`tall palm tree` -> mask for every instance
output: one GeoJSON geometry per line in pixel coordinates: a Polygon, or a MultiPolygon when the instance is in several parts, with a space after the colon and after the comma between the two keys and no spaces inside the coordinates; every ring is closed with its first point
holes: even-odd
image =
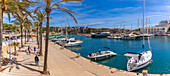
{"type": "Polygon", "coordinates": [[[39,42],[40,48],[39,46],[40,50],[39,56],[42,56],[42,26],[43,22],[46,22],[44,21],[46,18],[46,12],[45,11],[41,12],[43,11],[38,11],[40,12],[35,12],[36,16],[34,17],[39,23],[39,31],[40,39],[39,37],[40,41],[39,39],[40,43],[39,42]]]}
{"type": "Polygon", "coordinates": [[[76,23],[77,23],[77,22],[76,18],[70,13],[73,13],[79,16],[79,15],[74,12],[73,12],[68,9],[64,7],[60,7],[60,5],[59,4],[63,2],[70,1],[83,1],[81,0],[62,0],[58,2],[54,3],[52,2],[55,0],[38,0],[40,4],[41,5],[37,8],[43,8],[43,6],[47,14],[47,18],[46,29],[46,36],[45,45],[45,49],[44,64],[43,73],[47,74],[48,73],[47,68],[47,60],[48,50],[48,46],[49,32],[49,24],[50,14],[52,10],[53,8],[54,10],[54,6],[57,6],[56,10],[57,9],[59,9],[67,13],[73,18],[76,23]]]}
{"type": "Polygon", "coordinates": [[[14,17],[16,18],[15,21],[13,21],[11,22],[16,22],[20,24],[21,30],[20,28],[21,34],[21,47],[23,47],[23,28],[24,22],[28,15],[23,13],[21,14],[24,16],[15,15],[14,17]]]}
{"type": "Polygon", "coordinates": [[[2,55],[2,39],[3,35],[2,37],[3,33],[2,34],[3,26],[3,13],[7,13],[9,18],[9,22],[10,20],[10,13],[13,15],[15,13],[19,15],[20,15],[19,10],[23,10],[24,11],[30,15],[32,14],[26,9],[26,8],[30,6],[30,4],[31,6],[33,2],[32,2],[28,0],[1,0],[0,3],[0,58],[2,55]]]}
{"type": "Polygon", "coordinates": [[[37,37],[37,43],[39,49],[39,34],[38,36],[39,32],[38,34],[39,30],[39,22],[34,22],[34,25],[36,28],[37,33],[36,31],[37,37]]]}
{"type": "Polygon", "coordinates": [[[26,43],[27,42],[29,38],[28,37],[28,32],[29,32],[31,27],[29,26],[32,25],[31,20],[28,20],[27,17],[24,23],[25,31],[25,45],[26,43]],[[26,39],[27,39],[27,40],[26,41],[26,39]]]}

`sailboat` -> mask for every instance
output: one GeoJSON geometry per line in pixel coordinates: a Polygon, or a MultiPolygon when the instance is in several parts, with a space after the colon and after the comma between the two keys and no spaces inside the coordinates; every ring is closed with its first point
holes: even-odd
{"type": "MultiPolygon", "coordinates": [[[[123,56],[126,56],[128,60],[127,65],[127,70],[130,71],[134,71],[145,67],[149,65],[152,61],[152,53],[150,45],[149,36],[148,38],[149,50],[147,51],[145,51],[145,45],[144,32],[143,35],[143,41],[142,50],[138,51],[140,52],[135,53],[133,52],[129,52],[123,56]],[[127,57],[132,57],[130,59],[127,57]]],[[[143,0],[143,33],[144,31],[144,12],[145,0],[143,0]]]]}
{"type": "MultiPolygon", "coordinates": [[[[66,40],[61,43],[63,45],[66,47],[73,46],[78,46],[82,44],[83,42],[84,41],[76,40],[75,41],[74,37],[72,38],[68,38],[67,35],[68,37],[67,26],[66,28],[66,40]]],[[[66,14],[65,16],[65,17],[67,21],[66,14]]],[[[65,23],[66,25],[66,22],[65,23]]]]}

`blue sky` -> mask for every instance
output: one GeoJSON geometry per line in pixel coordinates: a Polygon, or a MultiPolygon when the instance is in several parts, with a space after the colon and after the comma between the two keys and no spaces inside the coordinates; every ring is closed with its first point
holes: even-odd
{"type": "MultiPolygon", "coordinates": [[[[78,22],[78,24],[74,23],[73,19],[68,15],[67,16],[69,23],[68,27],[69,26],[86,26],[96,28],[101,28],[105,27],[107,28],[122,27],[119,25],[125,25],[125,28],[131,28],[131,25],[133,29],[134,29],[138,27],[137,22],[138,24],[138,18],[140,22],[140,26],[142,26],[141,19],[142,21],[142,6],[143,1],[141,0],[83,0],[83,2],[67,2],[60,4],[61,6],[66,7],[72,11],[73,11],[80,15],[80,16],[73,15],[77,18],[78,22]]],[[[148,20],[148,23],[150,18],[150,22],[151,26],[153,26],[159,23],[159,21],[164,20],[169,20],[170,18],[170,1],[166,0],[146,0],[146,12],[148,20]]],[[[54,18],[50,19],[50,26],[56,26],[60,27],[62,22],[62,25],[65,26],[65,13],[59,10],[54,9],[51,13],[51,17],[53,17],[54,18]],[[62,21],[61,20],[62,17],[62,21]]],[[[4,14],[4,22],[7,22],[8,24],[8,18],[6,14],[4,14]]],[[[45,23],[42,25],[45,26],[45,23]]]]}

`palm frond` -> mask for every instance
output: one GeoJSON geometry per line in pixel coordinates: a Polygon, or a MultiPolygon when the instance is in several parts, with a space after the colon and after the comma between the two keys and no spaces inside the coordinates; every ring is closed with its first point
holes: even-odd
{"type": "Polygon", "coordinates": [[[58,4],[62,2],[74,1],[84,1],[82,0],[62,0],[58,2],[56,3],[58,4]]]}
{"type": "Polygon", "coordinates": [[[79,16],[81,16],[76,13],[72,11],[71,11],[68,9],[64,7],[59,7],[63,10],[68,11],[77,15],[79,16]]]}
{"type": "Polygon", "coordinates": [[[72,17],[76,24],[77,23],[78,24],[77,20],[76,19],[70,12],[66,11],[65,12],[67,13],[72,17]]]}
{"type": "Polygon", "coordinates": [[[8,11],[7,16],[8,14],[9,23],[11,20],[10,13],[8,11]]]}

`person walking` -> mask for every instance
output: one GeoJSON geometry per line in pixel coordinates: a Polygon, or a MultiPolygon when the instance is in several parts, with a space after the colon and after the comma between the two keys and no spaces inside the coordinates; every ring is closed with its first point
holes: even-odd
{"type": "Polygon", "coordinates": [[[39,59],[37,55],[36,55],[34,59],[35,59],[35,63],[37,67],[39,64],[39,59]]]}
{"type": "Polygon", "coordinates": [[[29,45],[28,47],[28,51],[29,55],[31,54],[31,50],[29,45]]]}
{"type": "Polygon", "coordinates": [[[36,54],[36,47],[34,47],[34,54],[36,54]]]}

